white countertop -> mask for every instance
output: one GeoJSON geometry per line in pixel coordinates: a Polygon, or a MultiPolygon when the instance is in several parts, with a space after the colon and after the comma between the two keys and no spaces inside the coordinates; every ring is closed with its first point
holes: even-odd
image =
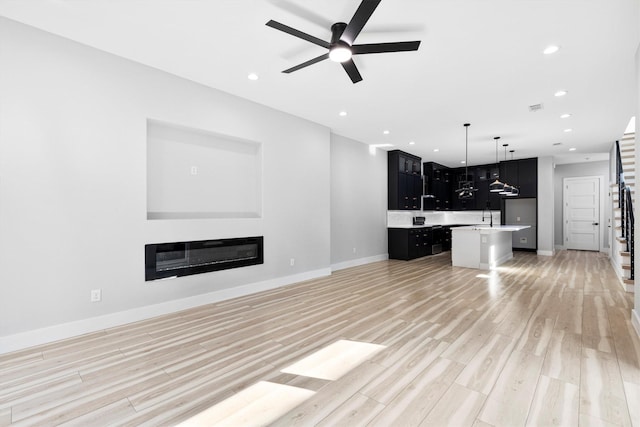
{"type": "Polygon", "coordinates": [[[528,225],[494,225],[492,228],[488,225],[485,224],[481,225],[473,225],[456,227],[451,230],[470,231],[479,231],[484,233],[505,231],[511,232],[518,231],[532,227],[528,225]]]}
{"type": "Polygon", "coordinates": [[[438,226],[443,226],[442,224],[426,223],[422,225],[400,225],[388,226],[387,228],[407,229],[420,228],[438,226]]]}
{"type": "MultiPolygon", "coordinates": [[[[455,228],[462,229],[472,230],[479,229],[490,228],[488,222],[486,223],[475,224],[469,225],[453,224],[431,223],[426,223],[423,225],[397,225],[389,226],[386,228],[408,229],[430,227],[438,226],[455,228]]],[[[492,229],[496,229],[500,228],[504,231],[518,231],[525,228],[529,228],[529,226],[500,225],[494,225],[492,229]],[[520,227],[516,229],[508,229],[515,227],[520,227]]]]}

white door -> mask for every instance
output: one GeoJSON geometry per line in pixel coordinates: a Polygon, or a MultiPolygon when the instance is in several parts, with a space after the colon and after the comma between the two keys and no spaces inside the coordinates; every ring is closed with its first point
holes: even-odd
{"type": "Polygon", "coordinates": [[[563,183],[564,229],[565,249],[589,250],[598,251],[600,247],[600,177],[580,177],[578,178],[564,178],[563,183]]]}

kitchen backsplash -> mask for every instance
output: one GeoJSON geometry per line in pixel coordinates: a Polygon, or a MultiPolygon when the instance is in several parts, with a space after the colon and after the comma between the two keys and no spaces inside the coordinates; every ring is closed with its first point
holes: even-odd
{"type": "MultiPolygon", "coordinates": [[[[413,225],[413,218],[417,216],[421,216],[425,217],[425,225],[466,225],[479,224],[483,223],[482,218],[483,211],[388,211],[387,216],[387,227],[404,227],[413,225]]],[[[500,211],[490,211],[493,218],[493,224],[500,224],[500,211]]],[[[484,213],[485,218],[484,222],[490,222],[487,210],[484,213]]]]}

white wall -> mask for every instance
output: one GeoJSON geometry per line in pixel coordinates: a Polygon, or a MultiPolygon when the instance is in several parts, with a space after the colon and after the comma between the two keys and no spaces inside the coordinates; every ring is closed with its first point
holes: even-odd
{"type": "MultiPolygon", "coordinates": [[[[328,128],[2,18],[0,24],[0,353],[3,337],[128,310],[133,314],[142,307],[202,296],[218,291],[270,280],[316,276],[330,272],[330,132],[328,128]],[[263,144],[263,195],[262,218],[146,221],[146,127],[148,118],[237,137],[263,144]],[[156,282],[144,282],[144,247],[145,243],[249,236],[265,235],[265,264],[261,265],[156,282]],[[90,289],[102,289],[103,302],[90,303],[90,289]],[[295,266],[290,266],[290,258],[295,258],[295,266]]],[[[354,192],[352,209],[363,207],[354,192]]],[[[385,211],[372,201],[371,205],[384,218],[385,211]]]]}
{"type": "Polygon", "coordinates": [[[540,255],[552,256],[555,252],[554,241],[554,189],[553,183],[554,177],[554,169],[553,158],[549,157],[538,157],[538,213],[537,217],[538,225],[537,253],[540,255]]]}
{"type": "Polygon", "coordinates": [[[388,258],[386,219],[387,195],[387,152],[376,148],[371,153],[368,145],[332,133],[331,138],[331,263],[334,270],[371,261],[388,258]]]}
{"type": "Polygon", "coordinates": [[[554,179],[554,227],[555,231],[554,240],[556,247],[564,247],[563,236],[563,178],[575,177],[598,176],[602,177],[600,184],[600,250],[605,252],[610,246],[610,227],[609,229],[611,215],[610,210],[611,204],[611,200],[608,189],[610,172],[609,167],[609,161],[603,161],[579,163],[556,165],[554,179]]]}

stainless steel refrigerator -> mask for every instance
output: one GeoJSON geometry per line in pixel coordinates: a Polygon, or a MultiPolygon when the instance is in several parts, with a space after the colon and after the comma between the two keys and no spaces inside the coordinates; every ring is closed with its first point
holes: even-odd
{"type": "Polygon", "coordinates": [[[528,225],[531,227],[512,233],[512,245],[514,249],[526,249],[537,250],[537,198],[508,198],[504,200],[504,224],[511,225],[528,225]]]}

